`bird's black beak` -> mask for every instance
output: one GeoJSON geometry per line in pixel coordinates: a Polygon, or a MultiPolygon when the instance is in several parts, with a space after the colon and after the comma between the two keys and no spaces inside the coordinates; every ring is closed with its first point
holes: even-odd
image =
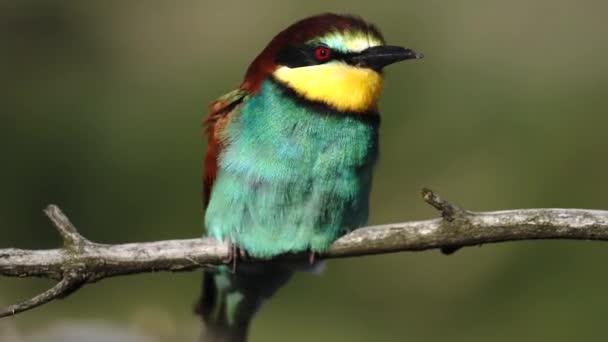
{"type": "Polygon", "coordinates": [[[357,66],[370,68],[379,71],[386,66],[401,61],[411,59],[419,59],[424,57],[423,54],[416,52],[410,49],[397,46],[383,45],[368,48],[350,58],[350,63],[357,66]]]}

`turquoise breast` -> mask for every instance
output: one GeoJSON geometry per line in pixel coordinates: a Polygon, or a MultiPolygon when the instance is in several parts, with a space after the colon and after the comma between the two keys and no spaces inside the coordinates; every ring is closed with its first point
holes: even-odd
{"type": "Polygon", "coordinates": [[[231,240],[254,257],[268,257],[287,252],[311,251],[324,252],[339,235],[366,224],[373,167],[377,158],[378,144],[378,120],[369,120],[370,117],[337,113],[324,106],[307,103],[293,96],[275,81],[266,80],[259,92],[246,100],[238,113],[234,113],[225,132],[227,146],[219,158],[219,170],[205,216],[205,223],[208,234],[220,240],[231,240]]]}

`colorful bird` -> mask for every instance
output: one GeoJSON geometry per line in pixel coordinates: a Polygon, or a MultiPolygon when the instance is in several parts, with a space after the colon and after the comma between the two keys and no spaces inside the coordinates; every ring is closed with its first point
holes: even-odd
{"type": "MultiPolygon", "coordinates": [[[[323,253],[341,235],[367,224],[372,174],[378,155],[378,131],[380,119],[377,106],[383,85],[382,69],[391,63],[423,56],[410,49],[387,45],[379,29],[360,18],[348,15],[322,14],[298,21],[277,35],[249,66],[244,81],[239,88],[221,97],[210,105],[210,113],[205,122],[208,136],[208,147],[205,159],[204,182],[205,224],[208,236],[236,245],[251,257],[268,258],[290,252],[323,253]]],[[[206,325],[207,341],[245,341],[250,321],[263,300],[269,297],[289,279],[294,270],[286,265],[268,264],[241,264],[235,273],[228,266],[205,272],[204,289],[198,309],[206,325]]]]}

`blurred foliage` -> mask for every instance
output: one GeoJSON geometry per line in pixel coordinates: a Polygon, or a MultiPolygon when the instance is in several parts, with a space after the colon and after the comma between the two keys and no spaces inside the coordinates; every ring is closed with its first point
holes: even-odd
{"type": "MultiPolygon", "coordinates": [[[[49,248],[59,245],[58,237],[40,211],[49,202],[60,204],[88,239],[108,243],[194,237],[201,234],[200,174],[204,145],[199,133],[207,102],[238,85],[246,66],[276,32],[301,17],[326,11],[357,13],[380,26],[390,43],[409,46],[426,54],[426,59],[390,67],[382,103],[381,160],[375,176],[371,223],[421,219],[437,215],[419,199],[418,190],[426,185],[471,210],[489,210],[522,207],[607,207],[608,47],[607,2],[591,0],[486,1],[476,0],[387,2],[389,1],[280,2],[159,2],[1,1],[0,6],[1,167],[0,172],[0,247],[49,248]]],[[[606,315],[608,276],[602,266],[608,250],[603,243],[540,241],[467,248],[447,258],[434,251],[333,261],[323,276],[300,274],[262,310],[252,329],[252,341],[404,341],[565,341],[602,339],[606,315]]],[[[67,322],[100,321],[141,332],[154,341],[192,341],[200,326],[191,309],[199,291],[200,273],[143,275],[113,279],[89,286],[66,299],[0,323],[0,336],[53,336],[53,326],[67,322]]],[[[0,303],[20,300],[51,285],[48,281],[0,278],[0,303]]]]}

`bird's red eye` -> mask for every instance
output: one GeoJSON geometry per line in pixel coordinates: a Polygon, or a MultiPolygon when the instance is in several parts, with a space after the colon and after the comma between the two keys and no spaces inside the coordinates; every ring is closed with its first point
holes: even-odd
{"type": "Polygon", "coordinates": [[[329,59],[331,56],[331,50],[327,47],[317,47],[315,50],[315,58],[320,61],[324,61],[329,59]]]}

